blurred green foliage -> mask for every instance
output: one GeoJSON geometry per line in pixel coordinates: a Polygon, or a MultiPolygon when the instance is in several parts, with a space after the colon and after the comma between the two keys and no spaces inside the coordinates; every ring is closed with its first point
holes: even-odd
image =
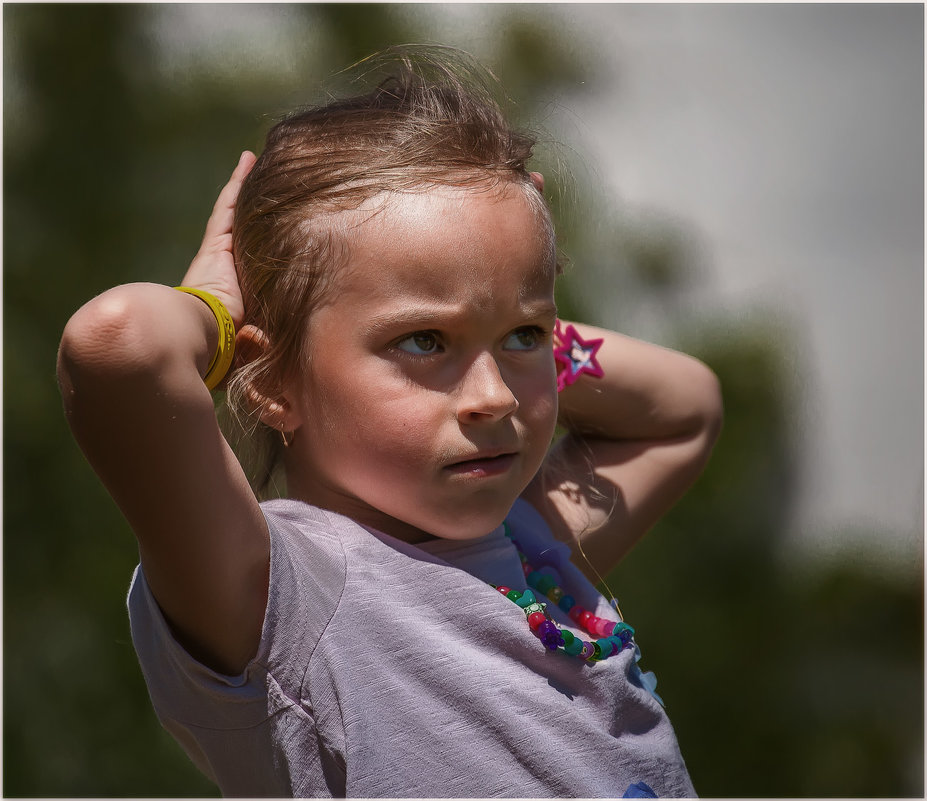
{"type": "MultiPolygon", "coordinates": [[[[244,147],[256,148],[274,115],[314,98],[317,84],[333,71],[386,46],[431,38],[416,13],[442,14],[441,7],[352,4],[262,6],[4,5],[4,796],[200,796],[217,794],[156,723],[132,649],[122,600],[137,556],[131,533],[69,437],[54,382],[57,339],[68,317],[82,302],[113,284],[137,280],[176,282],[193,254],[214,196],[244,147]],[[249,19],[248,35],[224,39],[224,17],[238,15],[249,19]]],[[[678,293],[688,279],[684,242],[667,230],[614,225],[609,232],[594,231],[572,191],[549,179],[552,202],[578,276],[585,262],[616,258],[624,269],[612,289],[625,305],[646,298],[673,316],[677,343],[715,368],[725,388],[728,422],[712,464],[697,486],[608,580],[640,632],[646,667],[656,670],[697,789],[707,796],[917,796],[923,793],[923,593],[917,570],[895,577],[851,554],[827,565],[795,565],[780,543],[798,480],[790,333],[762,320],[691,321],[679,313],[678,293]]],[[[584,90],[592,81],[595,54],[565,42],[544,7],[495,7],[496,45],[474,54],[488,62],[516,101],[516,117],[541,120],[550,96],[584,90]]],[[[558,291],[564,316],[585,316],[569,272],[558,291]]],[[[453,21],[445,23],[441,41],[453,45],[462,43],[453,21]]],[[[539,168],[557,177],[559,155],[542,157],[539,168]]]]}
{"type": "Polygon", "coordinates": [[[920,795],[923,784],[923,593],[916,571],[903,581],[848,553],[842,561],[825,565],[799,565],[783,555],[781,539],[795,490],[797,444],[789,416],[789,377],[782,351],[788,336],[781,329],[732,331],[723,328],[690,336],[688,350],[713,366],[725,388],[726,424],[710,466],[697,485],[607,580],[638,627],[646,665],[654,668],[697,789],[705,795],[745,797],[880,797],[920,795]]]}

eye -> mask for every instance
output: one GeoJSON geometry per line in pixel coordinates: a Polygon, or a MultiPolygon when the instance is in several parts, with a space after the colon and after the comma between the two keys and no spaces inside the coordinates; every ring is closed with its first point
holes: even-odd
{"type": "Polygon", "coordinates": [[[532,350],[538,347],[543,337],[543,331],[536,327],[531,326],[518,329],[510,334],[506,340],[504,348],[508,350],[532,350]]]}
{"type": "Polygon", "coordinates": [[[403,351],[418,355],[430,355],[441,351],[441,346],[438,338],[435,333],[427,331],[418,331],[400,340],[396,343],[396,347],[403,351]]]}

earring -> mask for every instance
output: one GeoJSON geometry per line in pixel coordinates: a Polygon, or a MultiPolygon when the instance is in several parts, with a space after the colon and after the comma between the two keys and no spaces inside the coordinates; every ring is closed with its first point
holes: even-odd
{"type": "Polygon", "coordinates": [[[279,432],[284,448],[288,448],[290,444],[282,427],[279,432]]]}

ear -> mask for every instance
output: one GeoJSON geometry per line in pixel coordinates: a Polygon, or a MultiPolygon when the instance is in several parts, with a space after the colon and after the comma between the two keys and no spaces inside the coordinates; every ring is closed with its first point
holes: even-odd
{"type": "MultiPolygon", "coordinates": [[[[299,421],[285,390],[281,389],[280,394],[267,394],[265,389],[250,383],[245,390],[246,397],[253,411],[257,412],[261,421],[267,426],[282,431],[292,431],[299,426],[299,421]]],[[[242,364],[246,364],[259,358],[267,352],[271,344],[269,337],[259,327],[249,324],[242,327],[236,335],[236,359],[242,364]]]]}
{"type": "Polygon", "coordinates": [[[544,192],[544,179],[543,175],[539,172],[529,172],[529,175],[534,185],[539,192],[542,196],[544,192]]]}

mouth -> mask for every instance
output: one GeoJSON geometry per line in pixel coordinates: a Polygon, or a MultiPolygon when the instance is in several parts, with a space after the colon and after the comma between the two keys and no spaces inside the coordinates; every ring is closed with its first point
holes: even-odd
{"type": "Polygon", "coordinates": [[[515,461],[517,454],[513,452],[506,452],[488,455],[481,455],[468,459],[455,462],[445,466],[444,470],[454,475],[461,475],[479,477],[486,477],[504,474],[511,468],[515,461]]]}

